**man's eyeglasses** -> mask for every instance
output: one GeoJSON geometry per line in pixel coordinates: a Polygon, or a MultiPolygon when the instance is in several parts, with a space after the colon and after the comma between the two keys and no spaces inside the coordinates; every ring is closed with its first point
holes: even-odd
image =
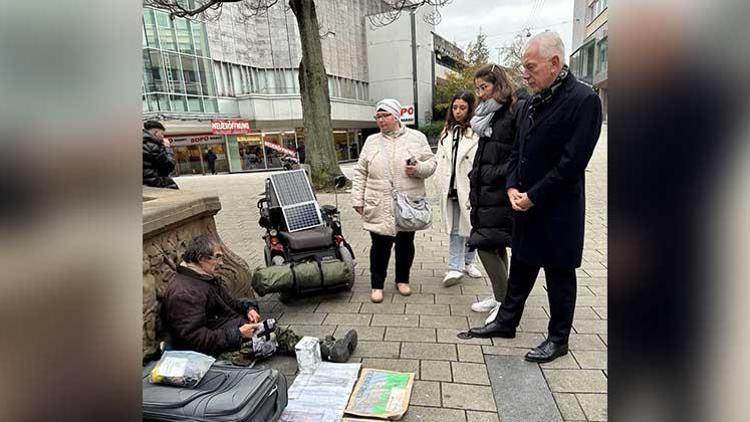
{"type": "Polygon", "coordinates": [[[223,260],[224,256],[224,254],[222,253],[217,253],[213,255],[212,254],[210,258],[216,260],[223,260]]]}

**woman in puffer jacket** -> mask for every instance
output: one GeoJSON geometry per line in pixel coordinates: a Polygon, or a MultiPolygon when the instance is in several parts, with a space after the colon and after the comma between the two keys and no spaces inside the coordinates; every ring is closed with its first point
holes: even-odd
{"type": "Polygon", "coordinates": [[[505,190],[507,166],[516,134],[516,115],[522,104],[513,96],[514,86],[502,67],[489,63],[475,73],[475,85],[480,102],[471,121],[471,127],[480,137],[470,176],[471,233],[467,245],[478,250],[479,256],[492,284],[493,295],[473,304],[471,309],[476,312],[491,312],[488,320],[493,320],[507,291],[508,275],[508,256],[506,248],[510,247],[513,222],[513,211],[505,190]]]}
{"type": "Polygon", "coordinates": [[[446,231],[450,236],[449,249],[448,270],[443,280],[443,286],[449,287],[460,282],[464,274],[477,278],[483,276],[474,264],[476,252],[465,247],[471,229],[469,195],[470,188],[468,175],[472,168],[478,144],[479,136],[471,129],[470,124],[475,104],[475,96],[469,92],[465,91],[454,96],[451,101],[443,131],[440,136],[436,155],[438,162],[436,173],[437,190],[440,194],[440,206],[446,231]]]}

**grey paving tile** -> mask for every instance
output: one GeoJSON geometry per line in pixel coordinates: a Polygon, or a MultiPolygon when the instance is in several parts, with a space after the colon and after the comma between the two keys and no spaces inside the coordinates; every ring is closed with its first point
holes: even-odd
{"type": "Polygon", "coordinates": [[[452,382],[452,372],[450,362],[444,361],[440,361],[420,360],[420,379],[423,380],[443,381],[452,382]]]}
{"type": "Polygon", "coordinates": [[[597,335],[591,334],[571,334],[569,338],[569,346],[570,350],[597,351],[606,351],[607,347],[597,335]]]}
{"type": "Polygon", "coordinates": [[[476,295],[457,295],[435,294],[435,304],[464,304],[469,305],[477,301],[476,295]]]}
{"type": "Polygon", "coordinates": [[[482,348],[483,354],[488,355],[514,356],[523,356],[530,351],[528,348],[514,348],[510,347],[488,346],[481,346],[482,348]]]}
{"type": "Polygon", "coordinates": [[[543,371],[550,387],[551,391],[565,393],[607,393],[607,380],[602,371],[598,370],[586,370],[580,369],[576,370],[562,369],[544,369],[543,371]]]}
{"type": "Polygon", "coordinates": [[[522,357],[508,356],[486,356],[487,368],[492,385],[492,389],[501,421],[516,422],[562,422],[561,417],[546,381],[538,365],[524,361],[522,357]]]}
{"type": "Polygon", "coordinates": [[[345,302],[341,303],[336,302],[332,303],[320,303],[314,312],[333,313],[358,313],[362,304],[358,302],[345,302]]]}
{"type": "Polygon", "coordinates": [[[438,343],[450,343],[472,345],[492,345],[492,340],[487,338],[474,338],[466,340],[460,339],[456,336],[459,332],[467,331],[464,329],[437,329],[437,339],[438,343]]]}
{"type": "Polygon", "coordinates": [[[577,334],[607,334],[608,328],[608,320],[597,319],[599,320],[582,320],[574,321],[573,327],[577,334]]]}
{"type": "Polygon", "coordinates": [[[435,302],[435,295],[431,294],[418,294],[414,293],[409,296],[394,295],[392,302],[395,303],[411,303],[434,304],[435,302]]]}
{"type": "Polygon", "coordinates": [[[332,325],[291,325],[290,327],[294,332],[296,334],[300,336],[310,336],[315,337],[322,338],[328,335],[333,335],[337,327],[332,325]]]}
{"type": "Polygon", "coordinates": [[[450,310],[449,305],[439,304],[406,304],[405,314],[432,315],[445,316],[450,315],[450,310]]]}
{"type": "Polygon", "coordinates": [[[366,341],[359,340],[357,347],[352,355],[353,357],[372,358],[390,358],[394,359],[399,357],[400,347],[400,343],[394,342],[366,341]]]}
{"type": "Polygon", "coordinates": [[[409,409],[402,420],[402,422],[466,422],[465,412],[462,410],[450,409],[444,409],[432,407],[424,407],[415,405],[409,407],[409,409]]]}
{"type": "Polygon", "coordinates": [[[456,316],[420,315],[420,327],[430,328],[451,329],[466,330],[469,328],[467,318],[462,316],[456,316]]]}
{"type": "Polygon", "coordinates": [[[442,400],[443,407],[493,412],[497,410],[491,387],[450,383],[441,383],[442,400]]]}
{"type": "Polygon", "coordinates": [[[423,342],[435,343],[437,340],[435,328],[416,328],[386,327],[385,341],[400,341],[423,342]]]}
{"type": "Polygon", "coordinates": [[[607,352],[601,351],[575,351],[571,352],[582,369],[600,369],[602,370],[607,369],[607,352]]]}
{"type": "Polygon", "coordinates": [[[327,314],[317,313],[290,313],[284,312],[278,320],[280,324],[298,325],[321,325],[327,314]]]}
{"type": "Polygon", "coordinates": [[[453,361],[457,361],[457,355],[456,346],[452,344],[417,343],[405,343],[407,342],[401,344],[401,357],[408,359],[444,360],[453,361]]]}
{"type": "Polygon", "coordinates": [[[562,416],[565,421],[585,421],[586,419],[584,412],[580,406],[576,397],[574,394],[566,393],[553,393],[555,401],[562,416]]]}
{"type": "Polygon", "coordinates": [[[334,337],[339,338],[346,334],[347,330],[354,329],[358,332],[358,340],[369,340],[378,341],[383,340],[384,337],[385,327],[367,327],[359,326],[343,325],[339,325],[334,333],[334,337]]]}
{"type": "Polygon", "coordinates": [[[415,381],[413,387],[410,403],[410,408],[412,405],[419,406],[429,406],[440,407],[441,405],[440,383],[432,381],[415,381]]]}
{"type": "Polygon", "coordinates": [[[404,304],[382,303],[377,304],[371,303],[363,303],[361,308],[359,311],[360,313],[381,314],[404,314],[405,306],[404,304]]]}
{"type": "Polygon", "coordinates": [[[581,368],[576,360],[573,356],[571,352],[569,353],[554,360],[555,361],[539,364],[544,369],[579,369],[581,368]]]}
{"type": "Polygon", "coordinates": [[[607,394],[575,394],[586,416],[589,421],[607,421],[608,410],[607,403],[607,394]]]}
{"type": "Polygon", "coordinates": [[[459,361],[463,362],[484,363],[484,357],[482,351],[481,346],[472,345],[458,344],[457,346],[459,358],[459,361]]]}
{"type": "Polygon", "coordinates": [[[466,414],[467,418],[467,422],[499,422],[498,415],[495,413],[487,412],[467,411],[466,414]]]}
{"type": "Polygon", "coordinates": [[[486,367],[484,364],[474,363],[451,362],[453,374],[453,382],[458,383],[482,385],[490,385],[489,379],[487,373],[486,367]]]}
{"type": "Polygon", "coordinates": [[[387,315],[375,314],[372,319],[371,325],[374,326],[397,327],[419,327],[419,315],[387,315]]]}
{"type": "Polygon", "coordinates": [[[369,326],[371,320],[373,316],[372,314],[363,314],[345,313],[341,314],[335,313],[329,313],[324,321],[325,325],[341,325],[364,326],[369,326]]]}
{"type": "Polygon", "coordinates": [[[362,368],[369,368],[385,370],[408,373],[414,373],[416,379],[419,379],[420,362],[418,360],[402,359],[393,359],[371,358],[362,358],[362,368]]]}
{"type": "Polygon", "coordinates": [[[544,342],[545,336],[539,333],[531,333],[517,332],[515,338],[511,339],[496,337],[492,339],[494,345],[502,347],[533,348],[544,342]]]}

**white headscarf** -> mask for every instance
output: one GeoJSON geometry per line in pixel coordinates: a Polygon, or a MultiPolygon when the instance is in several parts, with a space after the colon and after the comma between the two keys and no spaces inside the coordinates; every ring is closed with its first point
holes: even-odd
{"type": "Polygon", "coordinates": [[[396,117],[396,118],[400,123],[401,117],[401,104],[395,99],[386,98],[378,102],[376,106],[376,111],[384,111],[389,113],[396,117]]]}

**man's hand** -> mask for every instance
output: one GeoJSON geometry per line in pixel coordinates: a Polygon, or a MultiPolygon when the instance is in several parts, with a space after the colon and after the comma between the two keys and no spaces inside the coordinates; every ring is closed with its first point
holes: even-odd
{"type": "Polygon", "coordinates": [[[406,168],[406,172],[407,176],[411,177],[415,177],[417,173],[417,169],[416,165],[407,165],[406,168]]]}
{"type": "Polygon", "coordinates": [[[169,148],[171,144],[171,141],[169,139],[165,138],[161,140],[162,141],[165,147],[169,148]]]}
{"type": "Polygon", "coordinates": [[[239,327],[239,328],[242,338],[248,339],[252,337],[254,333],[260,325],[259,323],[248,323],[239,327]]]}
{"type": "Polygon", "coordinates": [[[258,313],[255,309],[252,309],[247,312],[248,320],[252,323],[257,323],[261,321],[260,315],[258,313]]]}
{"type": "Polygon", "coordinates": [[[363,215],[363,207],[361,206],[355,206],[354,209],[359,215],[363,215]]]}
{"type": "Polygon", "coordinates": [[[527,193],[522,193],[520,199],[516,200],[516,201],[513,206],[517,211],[521,211],[523,212],[529,210],[534,205],[530,198],[529,198],[527,193]]]}
{"type": "Polygon", "coordinates": [[[519,200],[521,197],[521,193],[515,188],[508,188],[507,193],[508,197],[512,205],[515,205],[515,202],[519,200]]]}

